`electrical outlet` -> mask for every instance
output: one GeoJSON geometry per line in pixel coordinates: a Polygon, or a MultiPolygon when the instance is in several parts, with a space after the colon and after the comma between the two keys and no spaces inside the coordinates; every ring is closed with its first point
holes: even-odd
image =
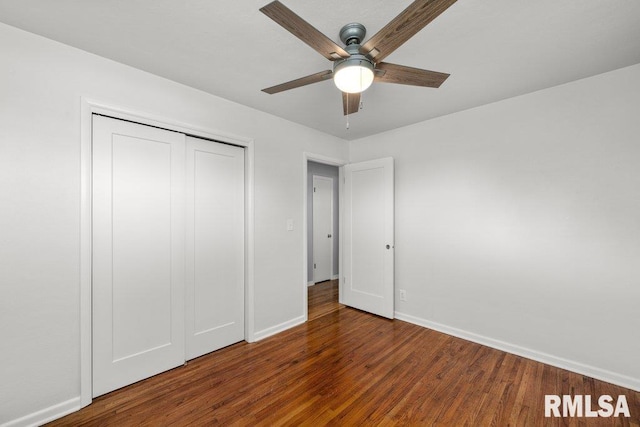
{"type": "Polygon", "coordinates": [[[399,295],[400,301],[406,301],[406,290],[399,290],[399,295]]]}

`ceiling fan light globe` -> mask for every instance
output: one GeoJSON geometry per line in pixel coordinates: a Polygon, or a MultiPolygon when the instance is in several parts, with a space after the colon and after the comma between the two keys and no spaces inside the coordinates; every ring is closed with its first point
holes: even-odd
{"type": "Polygon", "coordinates": [[[360,93],[367,89],[372,83],[374,79],[373,66],[367,62],[348,63],[346,60],[344,65],[335,69],[334,74],[334,82],[338,89],[346,93],[360,93]]]}

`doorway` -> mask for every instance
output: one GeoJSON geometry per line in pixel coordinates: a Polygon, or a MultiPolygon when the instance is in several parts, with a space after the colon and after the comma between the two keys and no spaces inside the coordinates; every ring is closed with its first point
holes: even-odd
{"type": "Polygon", "coordinates": [[[305,317],[310,321],[312,315],[317,317],[315,311],[309,312],[310,308],[313,304],[318,305],[318,295],[323,301],[321,311],[326,309],[330,304],[338,305],[339,286],[340,256],[340,168],[347,162],[316,155],[305,153],[303,158],[306,183],[304,189],[304,258],[304,305],[305,317]],[[317,226],[314,234],[314,212],[316,226],[319,222],[317,217],[322,214],[322,232],[317,226]],[[316,199],[314,204],[314,185],[316,189],[316,199]]]}
{"type": "Polygon", "coordinates": [[[338,303],[389,318],[394,318],[394,256],[395,252],[394,235],[394,163],[393,158],[376,159],[354,163],[332,159],[322,156],[304,153],[303,158],[304,173],[303,200],[303,267],[304,283],[303,302],[304,318],[308,320],[308,286],[314,282],[309,267],[313,265],[312,230],[309,218],[312,208],[310,198],[312,193],[313,169],[317,163],[321,167],[333,166],[338,168],[338,188],[334,190],[338,198],[338,214],[334,224],[337,236],[334,240],[338,262],[334,267],[338,280],[338,303]]]}
{"type": "Polygon", "coordinates": [[[354,163],[346,163],[304,153],[304,213],[305,219],[303,236],[304,282],[307,289],[303,292],[304,316],[309,320],[308,287],[314,284],[311,267],[313,266],[312,229],[310,215],[313,208],[310,200],[313,189],[313,169],[316,163],[321,167],[331,166],[338,167],[338,217],[337,257],[338,295],[338,303],[389,318],[394,318],[394,166],[393,158],[376,159],[354,163]]]}

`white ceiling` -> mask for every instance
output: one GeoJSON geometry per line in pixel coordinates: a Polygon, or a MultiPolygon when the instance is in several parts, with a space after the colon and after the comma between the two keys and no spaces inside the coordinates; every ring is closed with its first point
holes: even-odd
{"type": "MultiPolygon", "coordinates": [[[[452,76],[438,89],[376,83],[363,94],[364,109],[350,118],[350,130],[346,129],[340,94],[331,81],[324,82],[273,95],[264,94],[260,89],[331,68],[331,63],[258,11],[268,0],[0,0],[0,21],[263,111],[350,140],[627,66],[640,63],[640,0],[460,0],[384,61],[448,73],[452,76]]],[[[325,0],[321,1],[281,0],[284,4],[339,44],[338,31],[347,22],[360,22],[368,28],[367,39],[410,4],[412,0],[325,0]]]]}

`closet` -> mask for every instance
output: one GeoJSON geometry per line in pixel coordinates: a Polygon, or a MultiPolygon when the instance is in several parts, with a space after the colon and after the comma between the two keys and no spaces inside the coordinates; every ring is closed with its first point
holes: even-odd
{"type": "Polygon", "coordinates": [[[244,185],[244,148],[192,137],[181,133],[102,116],[94,115],[92,135],[92,318],[93,397],[100,395],[180,365],[186,361],[244,339],[244,185]]]}

